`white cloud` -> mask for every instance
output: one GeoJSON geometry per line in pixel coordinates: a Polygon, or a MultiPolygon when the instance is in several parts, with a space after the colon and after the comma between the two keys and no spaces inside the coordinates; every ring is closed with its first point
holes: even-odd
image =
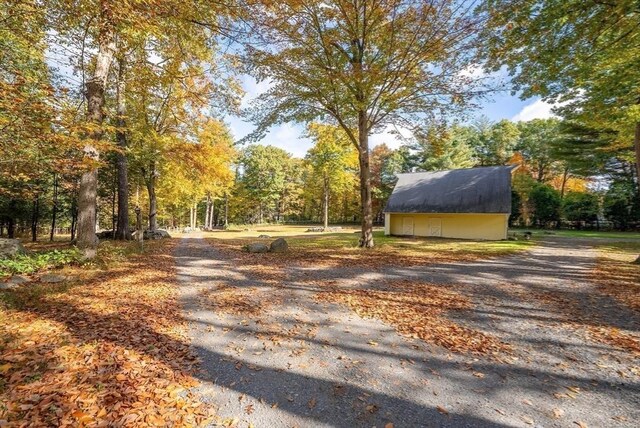
{"type": "Polygon", "coordinates": [[[558,117],[552,112],[552,108],[556,106],[539,99],[528,105],[522,108],[523,109],[512,118],[513,121],[529,121],[535,119],[545,119],[549,118],[558,117]]]}
{"type": "Polygon", "coordinates": [[[392,149],[396,149],[400,147],[404,141],[412,137],[411,131],[405,128],[389,125],[381,132],[370,136],[369,141],[371,148],[384,143],[385,144],[392,149]]]}

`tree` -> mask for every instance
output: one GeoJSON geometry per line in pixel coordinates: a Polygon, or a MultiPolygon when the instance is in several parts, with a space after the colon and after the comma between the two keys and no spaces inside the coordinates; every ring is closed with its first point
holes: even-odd
{"type": "Polygon", "coordinates": [[[599,202],[598,195],[593,193],[581,192],[569,192],[563,200],[562,203],[562,210],[567,220],[580,223],[583,222],[592,222],[598,220],[599,206],[599,202]]]}
{"type": "Polygon", "coordinates": [[[274,146],[252,145],[243,151],[241,162],[242,167],[241,183],[248,196],[257,204],[257,221],[263,224],[267,211],[276,212],[278,203],[285,189],[288,167],[291,161],[291,155],[285,151],[274,146]]]}
{"type": "Polygon", "coordinates": [[[323,226],[328,229],[329,217],[329,209],[330,193],[339,192],[352,184],[353,173],[357,168],[357,153],[347,136],[341,128],[334,126],[314,123],[309,125],[308,130],[309,136],[315,141],[315,145],[307,153],[306,160],[311,165],[313,172],[312,179],[321,182],[323,206],[323,226]]]}
{"type": "Polygon", "coordinates": [[[259,125],[252,137],[256,138],[272,125],[286,121],[309,122],[319,118],[331,119],[344,130],[358,151],[359,160],[362,219],[361,247],[373,247],[369,135],[389,124],[410,124],[427,117],[434,117],[465,108],[473,97],[481,93],[483,80],[468,72],[476,63],[478,40],[476,36],[485,16],[475,11],[475,3],[452,0],[434,0],[427,3],[416,0],[333,0],[322,2],[307,0],[286,0],[276,3],[266,0],[248,0],[253,37],[243,56],[249,70],[260,80],[270,80],[271,88],[259,97],[251,112],[251,118],[259,125]]]}
{"type": "Polygon", "coordinates": [[[474,131],[470,137],[471,141],[470,143],[474,148],[477,161],[481,166],[501,165],[505,165],[513,155],[520,133],[518,127],[512,122],[505,119],[493,124],[487,117],[481,117],[475,121],[472,125],[474,131]]]}
{"type": "Polygon", "coordinates": [[[516,123],[519,130],[519,138],[514,149],[523,156],[524,161],[530,168],[535,179],[539,182],[544,182],[548,180],[554,171],[556,160],[553,155],[553,148],[561,138],[559,127],[560,122],[556,119],[535,119],[530,121],[516,123]]]}
{"type": "Polygon", "coordinates": [[[474,166],[473,151],[470,143],[473,133],[472,129],[458,125],[450,127],[430,127],[424,132],[416,132],[416,144],[412,147],[419,152],[420,164],[420,169],[427,171],[467,168],[474,166]]]}
{"type": "Polygon", "coordinates": [[[371,174],[372,196],[372,205],[375,218],[379,221],[383,221],[383,211],[396,183],[397,179],[396,174],[407,170],[407,167],[404,156],[404,149],[392,150],[385,143],[375,146],[371,152],[371,174]]]}
{"type": "Polygon", "coordinates": [[[549,185],[537,183],[530,192],[529,199],[533,208],[533,219],[536,224],[540,226],[544,226],[551,222],[555,222],[559,221],[561,205],[561,201],[559,192],[549,185]]]}
{"type": "Polygon", "coordinates": [[[605,217],[612,222],[617,229],[626,230],[633,224],[640,221],[640,204],[635,196],[637,192],[635,185],[629,178],[620,177],[611,183],[605,195],[603,202],[603,209],[605,217]]]}
{"type": "Polygon", "coordinates": [[[637,2],[630,0],[610,1],[586,0],[543,0],[527,2],[514,2],[510,0],[487,0],[483,6],[490,16],[486,31],[490,41],[486,59],[495,71],[505,65],[511,74],[514,91],[521,91],[522,97],[541,96],[546,100],[565,102],[557,110],[567,119],[572,119],[585,126],[594,129],[613,129],[617,133],[612,145],[628,149],[635,147],[636,176],[640,176],[640,99],[637,92],[637,85],[640,80],[640,30],[637,25],[640,15],[637,2]]]}

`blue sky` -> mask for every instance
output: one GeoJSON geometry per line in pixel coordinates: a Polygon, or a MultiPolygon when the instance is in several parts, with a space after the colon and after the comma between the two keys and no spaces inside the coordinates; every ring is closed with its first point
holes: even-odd
{"type": "MultiPolygon", "coordinates": [[[[528,121],[537,118],[547,118],[552,116],[550,105],[538,99],[534,98],[523,101],[507,92],[501,92],[494,95],[491,100],[486,101],[476,110],[471,113],[475,116],[483,115],[494,121],[504,119],[528,121]]],[[[283,149],[297,157],[303,157],[312,144],[310,140],[302,137],[304,129],[303,125],[285,124],[272,128],[259,144],[272,145],[283,149]]],[[[250,101],[267,88],[267,83],[258,83],[249,76],[242,77],[242,83],[246,93],[242,103],[243,107],[248,105],[250,101]]],[[[226,119],[236,140],[242,138],[253,130],[253,124],[244,122],[240,117],[229,116],[226,119]]],[[[372,147],[384,143],[395,149],[403,142],[387,131],[370,137],[370,143],[372,147]]]]}

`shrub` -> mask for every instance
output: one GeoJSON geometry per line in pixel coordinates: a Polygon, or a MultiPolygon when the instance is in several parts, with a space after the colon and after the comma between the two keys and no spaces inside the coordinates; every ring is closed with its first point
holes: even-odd
{"type": "Polygon", "coordinates": [[[77,249],[73,249],[59,250],[21,255],[17,255],[13,257],[5,259],[0,259],[0,276],[6,276],[14,274],[28,274],[36,272],[43,269],[59,267],[80,261],[81,257],[81,253],[77,249]]]}

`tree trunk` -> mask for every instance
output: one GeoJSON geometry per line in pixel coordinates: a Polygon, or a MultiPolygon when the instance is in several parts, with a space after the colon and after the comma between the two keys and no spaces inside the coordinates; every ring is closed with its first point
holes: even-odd
{"type": "Polygon", "coordinates": [[[75,200],[72,202],[71,211],[71,236],[70,240],[73,241],[75,240],[77,228],[77,208],[75,200]]]}
{"type": "Polygon", "coordinates": [[[33,201],[32,212],[31,230],[32,238],[32,242],[36,242],[37,240],[37,229],[39,217],[39,195],[37,195],[33,201]]]}
{"type": "Polygon", "coordinates": [[[54,174],[53,194],[52,215],[51,227],[50,236],[50,242],[54,241],[55,230],[58,204],[58,179],[57,174],[54,174]]]}
{"type": "Polygon", "coordinates": [[[130,239],[129,221],[128,178],[128,169],[126,151],[127,143],[125,127],[126,127],[126,103],[125,68],[126,66],[124,58],[120,58],[118,64],[118,81],[116,93],[117,116],[116,123],[116,139],[119,149],[116,155],[117,174],[118,182],[118,200],[117,223],[115,234],[115,239],[120,240],[130,239]]]}
{"type": "Polygon", "coordinates": [[[564,197],[566,185],[567,181],[568,181],[569,169],[568,167],[565,167],[563,173],[561,188],[560,195],[561,199],[565,198],[564,197]]]}
{"type": "Polygon", "coordinates": [[[9,239],[14,239],[15,237],[15,222],[13,217],[9,217],[8,219],[7,230],[7,235],[9,239]]]}
{"type": "Polygon", "coordinates": [[[224,220],[224,224],[225,230],[228,226],[228,196],[225,192],[225,203],[224,220]]]}
{"type": "Polygon", "coordinates": [[[93,125],[93,130],[88,136],[84,151],[84,157],[90,168],[81,175],[78,200],[78,218],[77,222],[78,236],[77,245],[83,253],[84,258],[92,258],[96,255],[98,240],[95,232],[96,228],[96,210],[98,171],[97,162],[99,158],[99,153],[95,143],[102,138],[103,109],[105,98],[105,87],[115,50],[115,29],[111,21],[110,2],[100,1],[100,19],[98,25],[99,30],[98,39],[98,51],[95,62],[94,75],[86,82],[85,93],[87,104],[87,121],[93,125]]]}
{"type": "Polygon", "coordinates": [[[323,188],[323,207],[324,213],[323,211],[324,228],[327,229],[328,227],[328,223],[329,203],[329,190],[328,177],[324,177],[323,188]]]}
{"type": "Polygon", "coordinates": [[[206,205],[205,210],[205,221],[204,226],[205,230],[210,229],[210,220],[211,202],[211,198],[209,193],[207,193],[206,205]]]}
{"type": "Polygon", "coordinates": [[[149,200],[149,230],[153,231],[157,230],[157,200],[155,190],[156,173],[155,168],[155,164],[153,164],[151,168],[151,175],[147,178],[146,183],[148,192],[149,200]]]}
{"type": "Polygon", "coordinates": [[[211,215],[209,218],[209,229],[213,229],[218,224],[216,216],[216,202],[215,198],[211,198],[211,215]]]}
{"type": "Polygon", "coordinates": [[[361,198],[362,220],[362,231],[359,246],[365,248],[372,248],[374,245],[373,237],[371,188],[370,177],[370,169],[368,139],[368,132],[366,112],[362,111],[359,113],[358,128],[358,135],[359,145],[358,149],[360,172],[360,188],[361,198]]]}

